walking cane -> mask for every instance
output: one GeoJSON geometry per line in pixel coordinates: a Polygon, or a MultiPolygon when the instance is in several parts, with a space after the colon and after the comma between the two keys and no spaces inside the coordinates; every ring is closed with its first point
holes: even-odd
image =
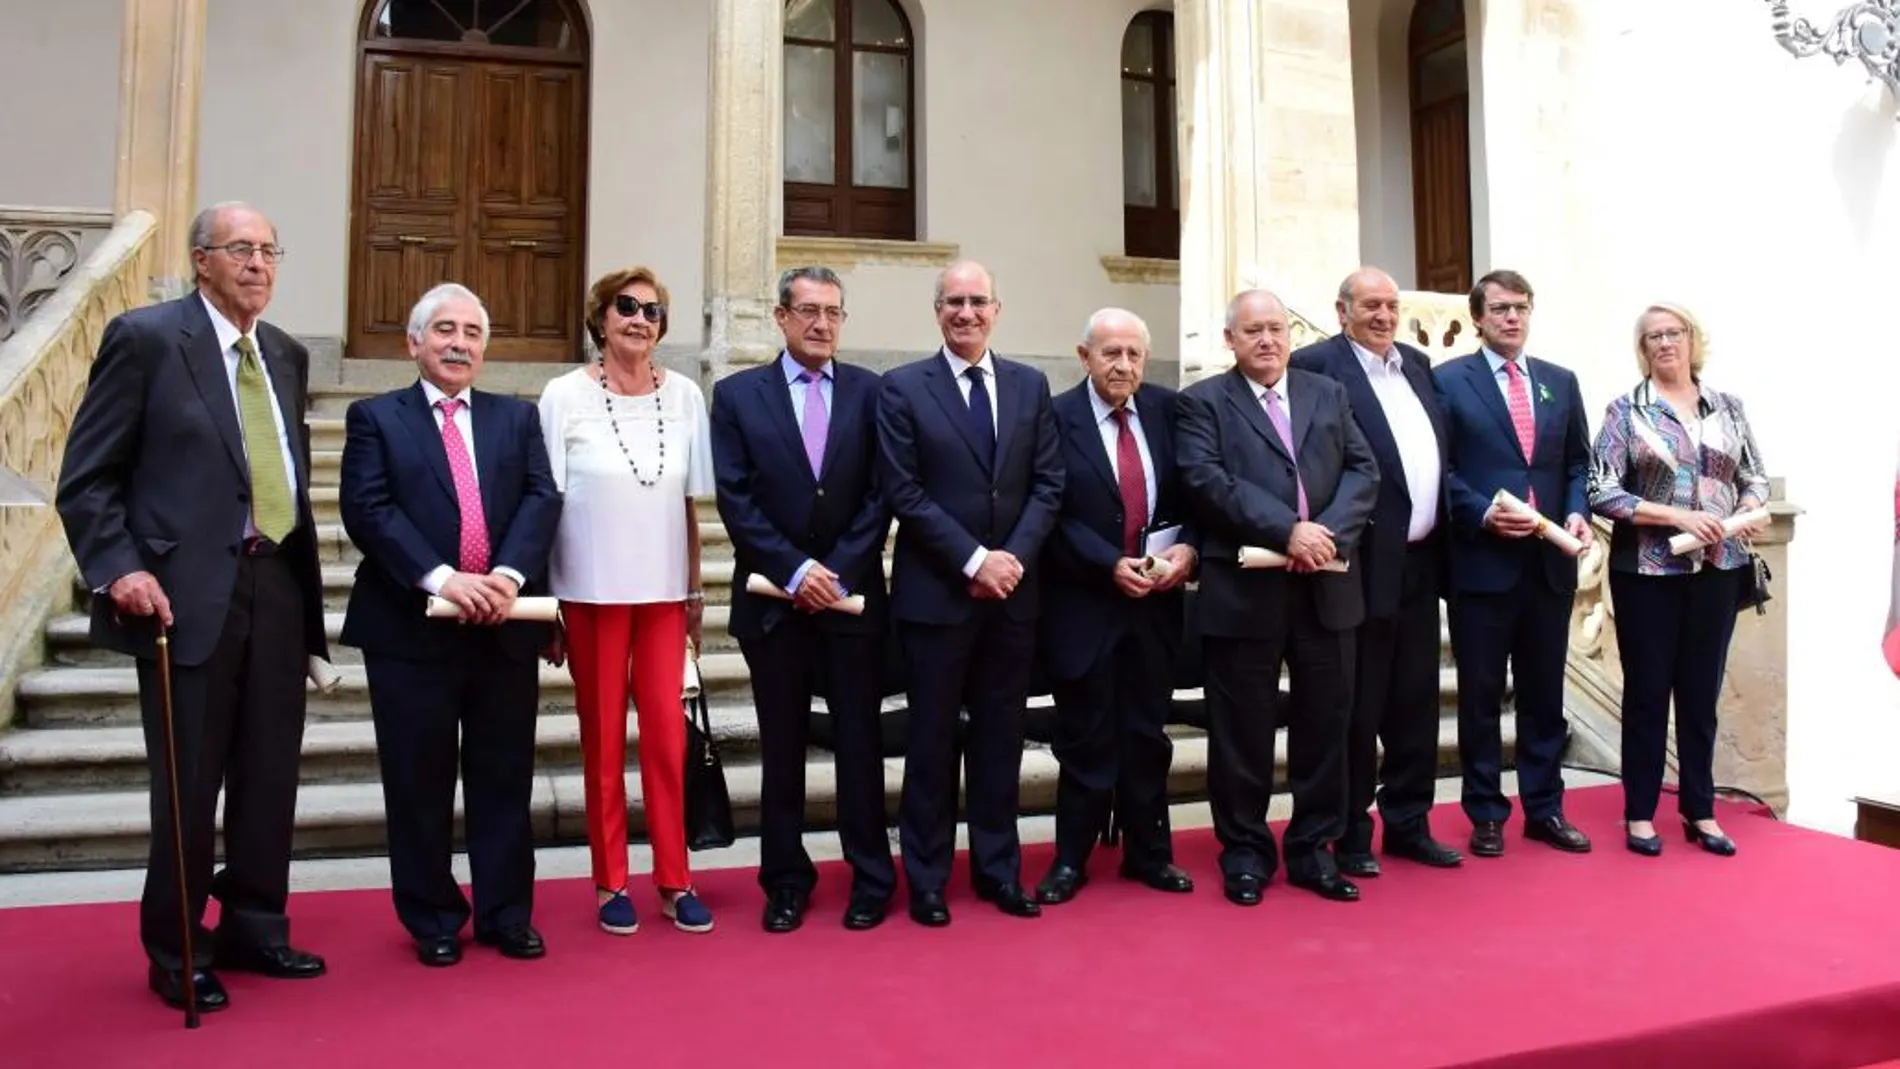
{"type": "Polygon", "coordinates": [[[169,638],[161,621],[156,642],[166,766],[168,781],[175,868],[177,873],[183,959],[181,974],[186,1029],[197,1029],[200,1023],[195,994],[195,962],[192,944],[192,924],[179,796],[179,779],[174,725],[169,638]]]}

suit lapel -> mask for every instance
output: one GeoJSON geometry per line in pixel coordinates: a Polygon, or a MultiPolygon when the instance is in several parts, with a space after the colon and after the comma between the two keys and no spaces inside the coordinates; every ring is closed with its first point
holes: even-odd
{"type": "Polygon", "coordinates": [[[1439,408],[1429,371],[1410,360],[1404,360],[1401,365],[1406,378],[1432,426],[1439,448],[1441,458],[1448,450],[1448,437],[1443,415],[1439,408]]]}
{"type": "Polygon", "coordinates": [[[260,322],[256,334],[263,346],[262,359],[270,379],[289,442],[296,483],[292,488],[293,495],[300,496],[299,489],[309,487],[308,473],[304,468],[304,450],[299,447],[301,442],[301,423],[297,414],[300,391],[290,364],[283,351],[283,339],[274,336],[266,343],[264,324],[260,322]]]}
{"type": "Polygon", "coordinates": [[[1540,362],[1525,356],[1524,361],[1527,395],[1530,399],[1534,425],[1533,442],[1536,452],[1541,452],[1543,438],[1547,428],[1562,425],[1564,421],[1556,416],[1562,400],[1548,382],[1556,376],[1546,376],[1546,370],[1540,362]]]}
{"type": "Polygon", "coordinates": [[[1155,476],[1155,500],[1150,503],[1150,513],[1154,523],[1163,523],[1170,514],[1163,511],[1162,504],[1167,482],[1164,474],[1173,470],[1172,427],[1168,420],[1167,411],[1158,391],[1145,388],[1136,394],[1140,423],[1148,445],[1150,460],[1155,476]]]}
{"type": "MultiPolygon", "coordinates": [[[[954,382],[944,356],[939,352],[933,356],[933,362],[926,367],[925,376],[928,390],[942,409],[946,417],[966,444],[984,472],[991,472],[994,462],[992,457],[985,456],[980,445],[970,432],[970,409],[961,394],[959,386],[954,382]]],[[[1000,388],[992,393],[1002,393],[1000,388]]]]}
{"type": "Polygon", "coordinates": [[[1312,422],[1313,414],[1317,407],[1317,383],[1304,375],[1297,375],[1291,368],[1285,371],[1291,431],[1296,455],[1312,422]]]}
{"type": "MultiPolygon", "coordinates": [[[[495,497],[500,481],[499,474],[502,462],[502,443],[506,436],[498,399],[481,391],[471,390],[471,418],[474,443],[476,476],[482,500],[484,521],[489,528],[491,544],[494,540],[493,518],[497,515],[495,497]]],[[[446,449],[443,460],[446,465],[446,449]]]]}
{"type": "Polygon", "coordinates": [[[847,380],[856,378],[843,373],[843,368],[833,359],[832,398],[826,443],[821,459],[819,481],[830,473],[835,459],[849,443],[842,441],[857,421],[845,418],[861,400],[856,385],[847,385],[847,380]]]}
{"type": "Polygon", "coordinates": [[[183,320],[180,341],[186,366],[234,465],[248,483],[249,477],[235,402],[216,333],[198,295],[194,293],[180,299],[183,320]]]}
{"type": "Polygon", "coordinates": [[[417,448],[452,504],[456,502],[456,492],[448,464],[440,429],[437,427],[425,394],[419,382],[398,398],[403,421],[414,439],[417,448]]]}
{"type": "MultiPolygon", "coordinates": [[[[790,399],[790,390],[783,377],[782,356],[767,366],[767,373],[759,378],[758,390],[762,391],[761,404],[791,451],[790,455],[797,458],[795,466],[809,476],[811,472],[797,418],[790,399]]],[[[833,400],[834,414],[838,400],[838,385],[834,378],[833,400]]]]}
{"type": "Polygon", "coordinates": [[[995,407],[996,427],[995,457],[999,463],[1006,457],[1024,400],[1014,369],[1006,369],[1001,360],[991,355],[996,374],[992,402],[995,407]]]}
{"type": "MultiPolygon", "coordinates": [[[[1119,485],[1094,418],[1094,410],[1087,393],[1093,387],[1085,380],[1061,398],[1061,415],[1069,430],[1069,434],[1078,442],[1080,450],[1106,485],[1119,491],[1119,485]]],[[[1141,421],[1144,427],[1148,424],[1145,418],[1141,421]]]]}
{"type": "MultiPolygon", "coordinates": [[[[1346,389],[1353,412],[1380,466],[1382,483],[1388,478],[1409,501],[1409,490],[1403,472],[1403,459],[1391,427],[1361,359],[1344,335],[1339,334],[1333,360],[1336,377],[1346,389]]],[[[1410,364],[1394,342],[1402,372],[1409,372],[1410,364]]]]}
{"type": "Polygon", "coordinates": [[[1482,406],[1489,410],[1507,440],[1524,460],[1523,451],[1506,402],[1493,374],[1487,357],[1480,351],[1473,356],[1466,378],[1466,385],[1482,406]]]}
{"type": "Polygon", "coordinates": [[[1293,459],[1253,392],[1250,381],[1238,371],[1230,371],[1226,384],[1226,392],[1229,403],[1239,410],[1244,420],[1273,448],[1289,460],[1293,459]]]}

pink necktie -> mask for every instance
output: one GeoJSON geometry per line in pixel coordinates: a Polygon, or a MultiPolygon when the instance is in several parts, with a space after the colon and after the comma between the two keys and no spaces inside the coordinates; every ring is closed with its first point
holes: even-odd
{"type": "MultiPolygon", "coordinates": [[[[1516,359],[1504,361],[1507,378],[1508,407],[1514,429],[1522,452],[1528,465],[1534,458],[1535,425],[1529,396],[1522,372],[1516,359]]],[[[1527,502],[1533,509],[1537,508],[1534,488],[1529,491],[1527,502]]]]}
{"type": "Polygon", "coordinates": [[[445,451],[454,482],[460,515],[459,571],[484,575],[489,569],[490,544],[478,484],[469,452],[454,418],[465,403],[456,399],[445,399],[436,403],[443,415],[441,432],[445,451]]]}
{"type": "Polygon", "coordinates": [[[807,370],[798,375],[799,380],[805,383],[805,392],[801,435],[808,462],[815,478],[820,475],[828,434],[828,415],[820,389],[820,383],[824,376],[819,372],[807,370]]]}
{"type": "Polygon", "coordinates": [[[1295,466],[1298,518],[1303,521],[1309,519],[1308,503],[1301,476],[1297,468],[1297,455],[1288,417],[1277,392],[1268,388],[1262,396],[1262,402],[1271,423],[1295,466]]]}

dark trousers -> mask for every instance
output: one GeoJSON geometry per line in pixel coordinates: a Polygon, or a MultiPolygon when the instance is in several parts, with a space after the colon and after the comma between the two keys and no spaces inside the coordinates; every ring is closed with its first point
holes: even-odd
{"type": "Polygon", "coordinates": [[[1680,786],[1678,805],[1681,816],[1689,821],[1712,819],[1714,799],[1713,764],[1718,702],[1746,570],[1720,570],[1706,567],[1694,574],[1650,576],[1612,570],[1609,576],[1624,683],[1621,711],[1625,820],[1652,821],[1657,807],[1664,770],[1671,697],[1674,701],[1680,786]]]}
{"type": "Polygon", "coordinates": [[[463,784],[464,836],[469,857],[476,934],[494,934],[529,923],[532,911],[534,862],[530,813],[539,676],[534,659],[515,660],[499,650],[495,635],[470,628],[454,658],[415,661],[370,653],[365,658],[385,801],[393,901],[400,922],[417,939],[454,936],[471,917],[470,907],[451,871],[454,830],[454,794],[459,769],[463,784]]]}
{"type": "Polygon", "coordinates": [[[802,841],[805,824],[806,753],[809,743],[812,696],[822,694],[833,722],[838,831],[845,856],[853,871],[853,892],[885,899],[895,892],[895,869],[887,836],[880,719],[883,636],[830,632],[803,613],[791,613],[760,639],[741,643],[750,674],[760,733],[762,772],[760,885],[768,892],[787,887],[809,895],[817,883],[817,873],[802,841]]]}
{"type": "Polygon", "coordinates": [[[1332,862],[1325,848],[1343,833],[1346,798],[1345,748],[1352,700],[1353,631],[1322,628],[1305,584],[1295,579],[1283,610],[1285,627],[1267,638],[1204,637],[1205,678],[1204,691],[1209,721],[1208,790],[1216,834],[1222,845],[1220,865],[1224,875],[1252,874],[1268,879],[1278,868],[1278,856],[1266,816],[1272,793],[1277,728],[1287,727],[1288,777],[1294,812],[1283,836],[1288,872],[1305,878],[1330,870],[1332,862]],[[1289,674],[1291,700],[1280,697],[1278,683],[1283,663],[1289,674]]]}
{"type": "Polygon", "coordinates": [[[1512,808],[1502,791],[1501,709],[1508,665],[1514,684],[1517,731],[1516,757],[1519,791],[1527,820],[1541,820],[1562,814],[1561,758],[1567,736],[1563,707],[1564,670],[1573,593],[1555,593],[1536,576],[1505,594],[1455,594],[1450,601],[1450,621],[1459,692],[1459,751],[1463,772],[1462,805],[1471,821],[1504,821],[1512,808]]]}
{"type": "MultiPolygon", "coordinates": [[[[204,664],[172,667],[171,683],[185,869],[195,965],[210,965],[215,943],[202,924],[209,895],[221,902],[218,937],[229,949],[287,944],[286,900],[305,705],[304,593],[286,556],[240,557],[230,606],[216,647],[204,664]],[[218,796],[224,790],[224,868],[213,875],[218,796]]],[[[151,843],[140,913],[140,938],[151,961],[163,968],[177,970],[183,966],[181,916],[159,676],[156,661],[140,660],[137,667],[150,783],[151,843]]]]}
{"type": "Polygon", "coordinates": [[[1367,619],[1357,632],[1354,702],[1347,746],[1348,784],[1347,825],[1338,850],[1348,853],[1370,853],[1373,827],[1368,807],[1376,800],[1389,842],[1428,834],[1427,816],[1432,805],[1437,768],[1440,709],[1440,609],[1433,546],[1425,543],[1410,546],[1404,559],[1401,598],[1396,616],[1367,619]]]}
{"type": "Polygon", "coordinates": [[[1166,794],[1173,748],[1165,728],[1172,698],[1173,648],[1145,619],[1144,605],[1124,606],[1131,619],[1080,679],[1050,681],[1058,717],[1053,749],[1059,763],[1056,821],[1056,860],[1083,869],[1113,805],[1123,840],[1122,866],[1135,871],[1152,871],[1173,862],[1166,794]]]}
{"type": "Polygon", "coordinates": [[[958,790],[957,724],[960,710],[969,710],[964,759],[966,809],[974,884],[991,887],[1020,882],[1020,846],[1017,824],[1022,748],[1022,720],[1029,685],[1035,638],[1034,623],[1009,619],[998,604],[985,603],[965,622],[948,626],[900,623],[908,681],[909,729],[899,820],[903,864],[912,895],[945,889],[953,859],[958,790]]]}

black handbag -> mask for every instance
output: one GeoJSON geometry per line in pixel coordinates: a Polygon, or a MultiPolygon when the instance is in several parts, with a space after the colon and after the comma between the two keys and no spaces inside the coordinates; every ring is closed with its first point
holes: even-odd
{"type": "Polygon", "coordinates": [[[682,700],[688,728],[684,777],[684,816],[688,850],[701,851],[732,846],[736,838],[733,814],[722,763],[711,729],[708,705],[703,692],[682,700]]]}
{"type": "Polygon", "coordinates": [[[1770,584],[1772,573],[1765,561],[1756,553],[1750,550],[1747,567],[1739,570],[1743,573],[1737,608],[1738,612],[1753,607],[1758,615],[1765,615],[1766,605],[1772,598],[1770,584]]]}

